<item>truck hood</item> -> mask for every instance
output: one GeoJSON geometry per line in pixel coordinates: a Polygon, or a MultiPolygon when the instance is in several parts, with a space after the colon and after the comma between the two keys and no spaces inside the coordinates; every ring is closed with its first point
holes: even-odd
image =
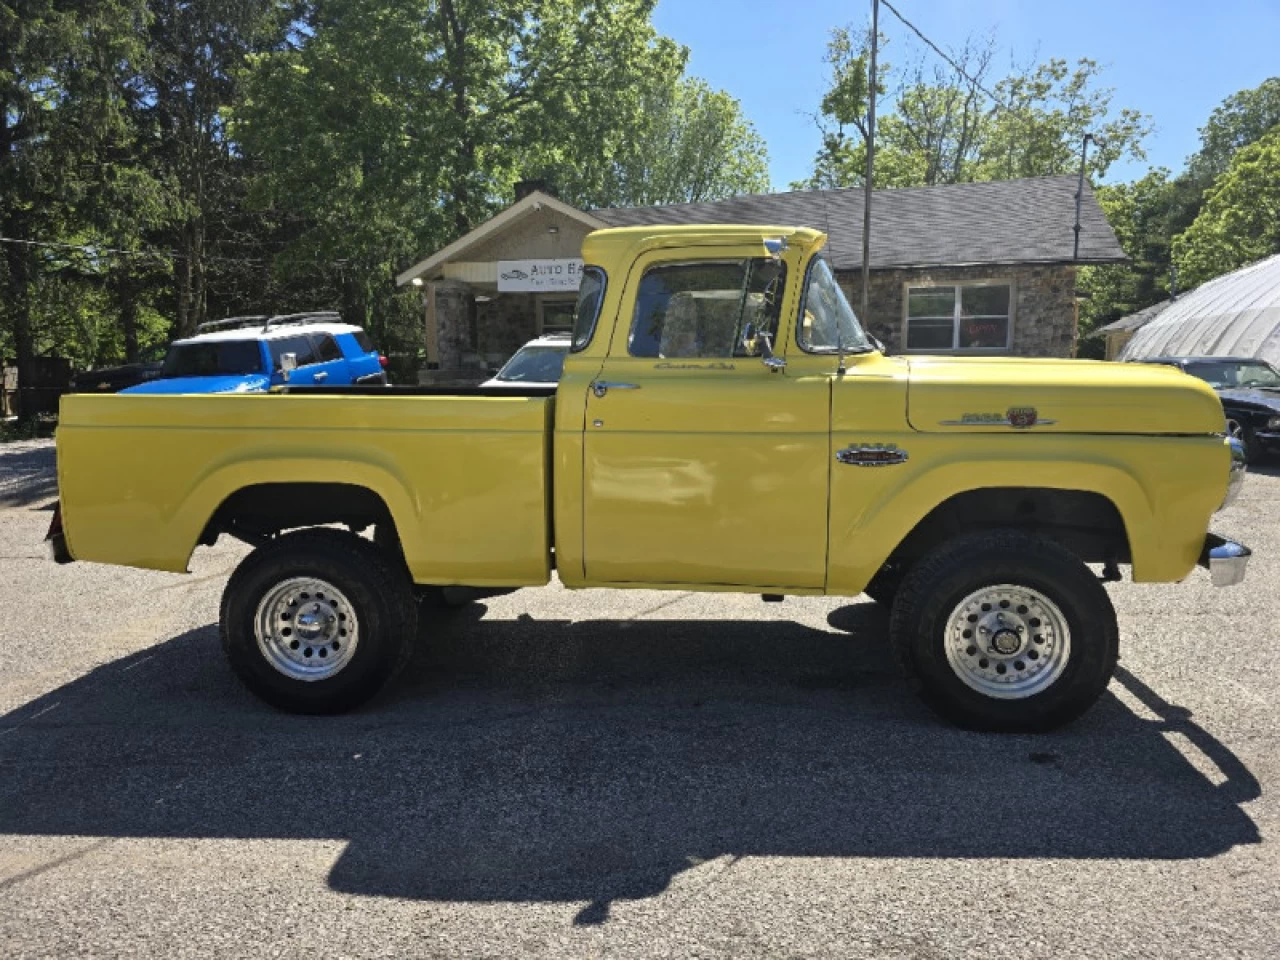
{"type": "Polygon", "coordinates": [[[251,393],[266,392],[270,386],[269,376],[256,374],[232,375],[189,377],[180,377],[152,380],[121,391],[122,394],[206,394],[229,393],[251,393]]]}
{"type": "Polygon", "coordinates": [[[911,357],[907,415],[912,428],[922,432],[1002,432],[1019,429],[1039,433],[1140,434],[1213,434],[1225,431],[1225,419],[1219,398],[1207,384],[1170,366],[1095,361],[1010,358],[911,357]]]}

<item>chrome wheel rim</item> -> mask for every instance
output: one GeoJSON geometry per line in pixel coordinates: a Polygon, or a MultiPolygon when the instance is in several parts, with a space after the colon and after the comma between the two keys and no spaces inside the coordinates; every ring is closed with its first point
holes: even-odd
{"type": "Polygon", "coordinates": [[[329,582],[314,577],[299,577],[283,581],[268,590],[259,603],[254,618],[255,637],[260,651],[273,668],[290,679],[312,682],[330,678],[345,668],[352,658],[359,641],[359,624],[354,610],[346,596],[329,582]]]}
{"type": "Polygon", "coordinates": [[[1070,628],[1060,608],[1043,593],[1010,583],[983,587],[964,598],[954,609],[946,623],[944,644],[948,663],[959,679],[974,691],[996,699],[1021,699],[1043,692],[1061,676],[1067,665],[1071,652],[1070,628]]]}

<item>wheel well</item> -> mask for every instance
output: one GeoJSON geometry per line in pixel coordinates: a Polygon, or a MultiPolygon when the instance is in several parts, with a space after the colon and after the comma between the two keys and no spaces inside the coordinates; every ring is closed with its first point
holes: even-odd
{"type": "Polygon", "coordinates": [[[225,499],[210,519],[199,539],[200,544],[212,545],[220,534],[226,533],[256,545],[285,530],[341,523],[356,532],[375,524],[381,533],[394,533],[394,522],[390,511],[380,496],[367,488],[352,484],[330,483],[291,482],[257,484],[240,489],[225,499]]]}
{"type": "Polygon", "coordinates": [[[965,533],[994,528],[1017,529],[1042,535],[1059,543],[1086,563],[1131,563],[1129,544],[1123,520],[1114,503],[1103,495],[1089,491],[1015,487],[1011,488],[988,488],[960,493],[941,503],[920,521],[891,554],[885,565],[910,563],[931,552],[943,542],[965,533]]]}

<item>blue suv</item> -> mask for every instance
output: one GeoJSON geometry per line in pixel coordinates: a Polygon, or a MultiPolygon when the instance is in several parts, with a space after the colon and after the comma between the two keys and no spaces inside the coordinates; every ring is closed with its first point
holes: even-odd
{"type": "Polygon", "coordinates": [[[343,323],[336,311],[275,316],[238,317],[201,324],[195,336],[172,342],[159,373],[151,380],[120,392],[128,394],[180,394],[265,392],[273,386],[387,384],[386,358],[380,355],[362,328],[343,323]]]}

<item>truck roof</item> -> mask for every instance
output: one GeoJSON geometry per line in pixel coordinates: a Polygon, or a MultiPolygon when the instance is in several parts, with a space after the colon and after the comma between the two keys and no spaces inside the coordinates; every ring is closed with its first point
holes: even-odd
{"type": "Polygon", "coordinates": [[[744,224],[710,224],[688,225],[652,224],[595,230],[583,240],[583,259],[589,264],[603,264],[616,258],[633,257],[645,250],[666,246],[721,245],[760,242],[774,238],[785,238],[790,242],[805,246],[819,246],[827,241],[826,234],[806,227],[744,224]]]}

